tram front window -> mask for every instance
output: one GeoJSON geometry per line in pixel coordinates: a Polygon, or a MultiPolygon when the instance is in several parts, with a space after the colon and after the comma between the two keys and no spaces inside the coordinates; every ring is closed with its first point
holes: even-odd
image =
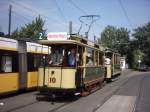
{"type": "Polygon", "coordinates": [[[52,65],[61,65],[63,60],[63,50],[55,48],[53,49],[52,50],[52,51],[50,55],[50,57],[49,64],[52,65]]]}
{"type": "Polygon", "coordinates": [[[71,66],[75,66],[75,63],[76,59],[75,61],[76,56],[76,52],[75,49],[72,48],[68,53],[68,65],[71,66]]]}
{"type": "Polygon", "coordinates": [[[46,58],[46,62],[45,64],[49,66],[56,66],[71,67],[75,67],[76,65],[76,61],[78,60],[77,57],[77,53],[76,53],[77,51],[76,46],[68,45],[60,45],[62,46],[56,45],[58,46],[54,45],[56,46],[51,46],[51,52],[46,58]]]}

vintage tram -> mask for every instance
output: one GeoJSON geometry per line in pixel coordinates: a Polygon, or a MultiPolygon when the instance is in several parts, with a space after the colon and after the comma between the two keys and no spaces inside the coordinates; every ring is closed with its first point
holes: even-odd
{"type": "Polygon", "coordinates": [[[109,82],[113,80],[112,79],[120,75],[121,74],[120,63],[120,54],[115,51],[111,49],[106,48],[104,52],[105,52],[104,61],[105,59],[105,80],[109,82]]]}
{"type": "Polygon", "coordinates": [[[100,46],[90,41],[85,38],[81,38],[80,36],[76,35],[72,35],[68,36],[68,35],[63,33],[61,34],[49,33],[46,40],[39,40],[39,43],[51,47],[51,52],[49,56],[43,57],[43,64],[39,67],[38,82],[38,89],[41,95],[48,95],[61,96],[67,94],[79,94],[84,96],[101,87],[103,83],[104,79],[104,65],[103,67],[104,62],[103,59],[104,53],[101,49],[100,46]]]}

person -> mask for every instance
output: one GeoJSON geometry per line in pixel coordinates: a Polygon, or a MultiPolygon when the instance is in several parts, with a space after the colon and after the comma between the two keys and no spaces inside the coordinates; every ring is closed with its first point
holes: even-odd
{"type": "Polygon", "coordinates": [[[68,65],[71,66],[75,66],[75,49],[71,49],[71,51],[69,55],[68,56],[68,65]]]}
{"type": "Polygon", "coordinates": [[[111,63],[111,62],[110,58],[105,58],[105,64],[107,65],[111,63]]]}
{"type": "Polygon", "coordinates": [[[87,65],[88,65],[92,66],[93,64],[92,58],[90,57],[88,57],[88,61],[87,65]]]}
{"type": "Polygon", "coordinates": [[[58,65],[62,63],[62,59],[63,57],[61,53],[57,50],[55,50],[54,53],[51,54],[51,61],[50,59],[49,64],[58,65]]]}

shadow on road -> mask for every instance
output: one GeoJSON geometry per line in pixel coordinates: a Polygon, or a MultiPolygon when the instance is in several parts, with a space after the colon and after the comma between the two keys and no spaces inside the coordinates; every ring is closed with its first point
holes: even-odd
{"type": "Polygon", "coordinates": [[[70,94],[66,95],[57,97],[53,98],[52,98],[49,96],[45,96],[39,95],[37,92],[36,94],[36,98],[38,101],[42,101],[51,102],[64,103],[65,101],[65,103],[69,102],[67,103],[72,102],[78,100],[80,97],[81,96],[69,95],[70,94]]]}

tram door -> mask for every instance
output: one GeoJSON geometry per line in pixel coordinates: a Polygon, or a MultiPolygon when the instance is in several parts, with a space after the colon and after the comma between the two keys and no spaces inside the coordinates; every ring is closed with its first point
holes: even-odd
{"type": "Polygon", "coordinates": [[[83,68],[85,61],[85,54],[84,56],[85,51],[85,47],[81,46],[78,46],[77,59],[77,67],[78,65],[77,69],[75,81],[77,88],[83,86],[83,76],[84,68],[83,68]]]}

